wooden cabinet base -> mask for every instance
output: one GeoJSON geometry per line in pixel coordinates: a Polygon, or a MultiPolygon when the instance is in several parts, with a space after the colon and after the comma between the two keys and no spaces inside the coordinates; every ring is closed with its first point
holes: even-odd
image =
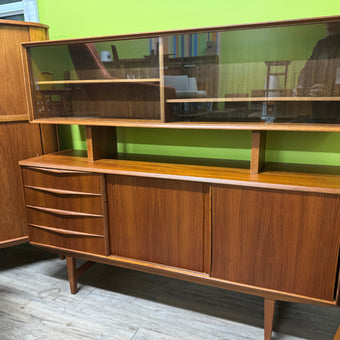
{"type": "MultiPolygon", "coordinates": [[[[67,269],[70,288],[71,294],[76,294],[78,290],[77,282],[79,277],[95,264],[95,262],[87,261],[77,269],[76,262],[76,258],[74,257],[66,256],[67,269]]],[[[264,340],[270,340],[272,332],[273,325],[273,321],[275,306],[275,300],[265,298],[264,301],[264,340]]]]}
{"type": "Polygon", "coordinates": [[[11,246],[18,245],[20,244],[29,242],[29,238],[26,236],[22,237],[16,238],[15,239],[11,239],[3,241],[0,241],[0,249],[3,248],[11,246]]]}
{"type": "MultiPolygon", "coordinates": [[[[340,305],[339,273],[340,215],[339,177],[322,177],[323,181],[304,183],[304,187],[299,186],[291,187],[292,179],[282,175],[280,187],[272,183],[274,176],[254,175],[248,179],[237,173],[228,172],[228,181],[234,175],[238,177],[228,183],[217,183],[209,177],[203,179],[199,170],[195,179],[188,173],[179,174],[183,169],[182,165],[173,170],[168,164],[148,165],[150,173],[146,173],[146,163],[129,163],[133,168],[127,171],[116,163],[117,173],[113,173],[111,161],[94,161],[75,164],[76,157],[68,164],[61,153],[61,158],[54,157],[52,164],[43,163],[33,164],[31,160],[21,161],[31,243],[65,255],[71,293],[76,294],[78,278],[96,262],[150,273],[259,296],[264,298],[264,336],[266,340],[271,339],[275,301],[284,301],[331,306],[340,305]],[[269,179],[265,187],[253,186],[254,176],[258,177],[259,183],[269,179]],[[77,268],[76,258],[87,262],[77,268]],[[161,173],[163,169],[168,172],[174,171],[172,176],[161,173]]],[[[32,160],[41,160],[52,158],[43,156],[32,160]]]]}

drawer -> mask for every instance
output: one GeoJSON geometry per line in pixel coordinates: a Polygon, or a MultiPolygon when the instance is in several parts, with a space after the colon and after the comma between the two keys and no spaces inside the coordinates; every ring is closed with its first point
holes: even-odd
{"type": "Polygon", "coordinates": [[[43,226],[82,233],[104,236],[104,219],[103,215],[98,215],[85,213],[75,212],[67,210],[62,210],[31,205],[27,205],[28,224],[31,225],[43,226]]]}
{"type": "Polygon", "coordinates": [[[22,170],[23,184],[26,186],[41,188],[49,188],[81,193],[102,194],[103,189],[102,180],[102,175],[90,173],[66,170],[43,168],[29,168],[23,167],[22,170]]]}
{"type": "Polygon", "coordinates": [[[105,242],[103,236],[92,236],[77,234],[68,233],[68,232],[61,229],[54,230],[53,228],[48,229],[43,227],[29,226],[30,241],[44,245],[47,245],[55,247],[96,254],[105,255],[105,242]]]}
{"type": "Polygon", "coordinates": [[[74,192],[58,191],[53,190],[53,191],[48,188],[41,188],[33,186],[29,186],[25,185],[25,194],[26,204],[28,205],[44,207],[62,210],[67,210],[71,211],[102,215],[104,210],[103,196],[99,194],[78,194],[74,192]]]}

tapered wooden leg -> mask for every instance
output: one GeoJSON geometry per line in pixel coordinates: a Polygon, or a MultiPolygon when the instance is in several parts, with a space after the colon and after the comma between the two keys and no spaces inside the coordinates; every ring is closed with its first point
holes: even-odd
{"type": "Polygon", "coordinates": [[[68,257],[66,256],[67,269],[69,282],[70,286],[71,294],[75,294],[77,291],[77,280],[76,265],[76,261],[74,257],[68,257]]]}
{"type": "Polygon", "coordinates": [[[59,259],[61,260],[65,260],[65,255],[63,254],[59,254],[59,259]]]}
{"type": "Polygon", "coordinates": [[[338,329],[333,339],[334,340],[340,340],[340,324],[338,328],[338,329]]]}
{"type": "Polygon", "coordinates": [[[271,338],[273,323],[274,312],[275,306],[275,300],[267,299],[265,297],[264,302],[264,340],[270,340],[271,338]]]}
{"type": "Polygon", "coordinates": [[[78,278],[91,267],[95,264],[95,262],[89,261],[86,262],[78,268],[76,266],[76,260],[74,257],[70,257],[66,256],[67,269],[69,282],[70,286],[71,294],[75,294],[78,290],[77,285],[78,278]]]}

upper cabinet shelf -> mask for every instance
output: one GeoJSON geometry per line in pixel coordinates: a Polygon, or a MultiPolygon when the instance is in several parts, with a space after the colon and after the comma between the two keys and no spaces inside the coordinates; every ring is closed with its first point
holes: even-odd
{"type": "Polygon", "coordinates": [[[291,21],[148,33],[131,35],[41,42],[23,44],[31,107],[31,120],[39,122],[53,121],[59,123],[86,120],[86,124],[91,125],[91,117],[96,116],[96,126],[101,118],[104,125],[117,125],[117,121],[122,120],[124,125],[153,121],[158,124],[176,123],[191,126],[187,123],[218,123],[214,125],[229,124],[239,129],[244,125],[247,130],[252,123],[256,130],[262,123],[267,130],[280,128],[308,126],[308,130],[329,130],[340,129],[340,16],[291,21]]]}
{"type": "Polygon", "coordinates": [[[140,83],[155,82],[159,82],[161,78],[152,78],[148,79],[104,79],[74,80],[69,80],[49,81],[38,81],[34,83],[37,85],[50,85],[71,84],[87,84],[114,83],[140,83]]]}

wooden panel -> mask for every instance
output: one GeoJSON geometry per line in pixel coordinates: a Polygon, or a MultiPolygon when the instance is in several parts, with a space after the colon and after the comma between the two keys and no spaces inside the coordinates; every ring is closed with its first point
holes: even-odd
{"type": "Polygon", "coordinates": [[[87,126],[86,129],[87,149],[88,155],[88,160],[92,161],[103,158],[117,158],[117,144],[116,127],[105,127],[87,126]]]}
{"type": "Polygon", "coordinates": [[[22,172],[23,174],[23,180],[24,184],[34,186],[40,187],[60,189],[77,191],[91,193],[102,193],[101,175],[97,174],[85,173],[60,173],[48,172],[49,169],[23,168],[22,172]]]}
{"type": "Polygon", "coordinates": [[[91,196],[81,195],[75,195],[59,194],[44,192],[43,191],[29,188],[25,188],[25,192],[26,204],[35,206],[39,206],[58,209],[65,210],[96,214],[103,214],[103,198],[100,196],[95,197],[91,196]]]}
{"type": "Polygon", "coordinates": [[[203,185],[199,183],[193,183],[143,178],[116,176],[107,176],[108,208],[109,212],[110,250],[111,254],[199,271],[203,271],[203,261],[204,241],[203,232],[204,204],[203,185]]]}
{"type": "Polygon", "coordinates": [[[252,131],[252,137],[251,154],[250,173],[255,174],[259,173],[263,169],[265,161],[266,136],[266,131],[252,131]]]}
{"type": "Polygon", "coordinates": [[[37,125],[15,122],[17,123],[4,123],[0,124],[0,199],[0,242],[8,240],[15,239],[26,236],[27,234],[26,215],[24,203],[23,193],[18,162],[21,159],[23,159],[41,154],[41,148],[39,134],[39,129],[37,125]]]}
{"type": "Polygon", "coordinates": [[[45,154],[57,152],[59,149],[59,145],[57,129],[56,125],[44,124],[40,126],[41,139],[43,151],[44,155],[45,154]]]}
{"type": "Polygon", "coordinates": [[[224,186],[213,186],[213,249],[212,276],[236,282],[332,301],[334,300],[340,238],[340,201],[339,196],[322,195],[307,193],[287,192],[224,186]]]}
{"type": "Polygon", "coordinates": [[[104,235],[104,225],[103,218],[101,217],[80,216],[64,215],[51,212],[28,207],[27,210],[28,222],[29,224],[40,225],[48,227],[75,231],[92,234],[100,235],[104,235]]]}
{"type": "Polygon", "coordinates": [[[48,31],[46,28],[40,27],[42,28],[38,27],[30,26],[32,27],[29,27],[30,40],[33,41],[39,41],[48,39],[48,31]]]}
{"type": "MultiPolygon", "coordinates": [[[[159,85],[144,83],[136,83],[117,83],[76,85],[76,89],[72,91],[72,102],[73,112],[75,116],[92,116],[104,118],[122,118],[145,119],[160,119],[160,92],[159,85]]],[[[43,113],[37,118],[43,118],[47,116],[43,113]]]]}
{"type": "Polygon", "coordinates": [[[1,47],[0,52],[0,74],[2,75],[0,109],[0,115],[9,116],[26,115],[26,119],[28,120],[26,98],[22,68],[20,41],[30,41],[28,27],[22,26],[0,25],[0,43],[1,47]]]}
{"type": "Polygon", "coordinates": [[[104,237],[100,238],[96,236],[90,237],[92,236],[72,235],[67,235],[57,232],[50,230],[45,230],[41,228],[30,226],[29,229],[30,241],[43,244],[55,246],[59,248],[64,248],[91,253],[105,255],[105,250],[104,237]]]}
{"type": "MultiPolygon", "coordinates": [[[[66,151],[53,155],[45,155],[40,157],[24,160],[19,163],[24,166],[38,166],[57,169],[64,169],[96,172],[100,173],[126,175],[192,181],[206,183],[214,183],[245,186],[249,187],[272,188],[276,189],[336,194],[340,194],[340,186],[339,175],[334,175],[334,172],[339,174],[339,168],[333,169],[331,172],[322,170],[316,165],[316,173],[305,173],[304,167],[295,169],[283,169],[286,171],[268,171],[257,174],[249,174],[249,170],[244,169],[213,166],[206,166],[183,164],[177,164],[167,163],[157,163],[155,157],[151,162],[129,160],[111,159],[99,160],[95,162],[88,162],[87,158],[74,152],[66,151]]],[[[312,170],[310,166],[306,166],[308,171],[312,170]]]]}

